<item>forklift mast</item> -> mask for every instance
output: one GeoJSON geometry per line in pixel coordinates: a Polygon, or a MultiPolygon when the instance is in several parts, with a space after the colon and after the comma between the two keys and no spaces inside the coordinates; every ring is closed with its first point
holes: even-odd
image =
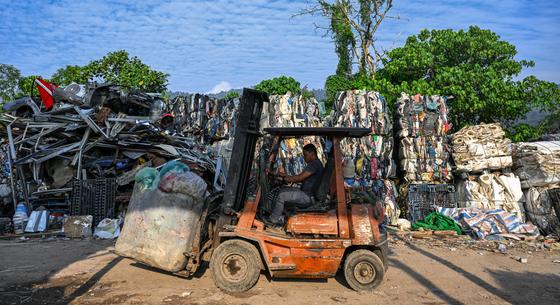
{"type": "Polygon", "coordinates": [[[268,96],[265,92],[244,88],[239,107],[238,116],[236,120],[235,139],[234,137],[233,151],[227,175],[227,182],[224,191],[224,195],[222,203],[222,212],[229,214],[242,208],[245,195],[249,182],[256,144],[259,136],[259,125],[264,102],[268,102],[268,96]]]}

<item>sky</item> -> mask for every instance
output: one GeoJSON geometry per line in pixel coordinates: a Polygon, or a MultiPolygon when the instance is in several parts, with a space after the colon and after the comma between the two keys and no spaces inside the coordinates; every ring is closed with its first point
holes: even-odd
{"type": "MultiPolygon", "coordinates": [[[[310,88],[323,88],[326,77],[335,72],[337,59],[331,39],[314,25],[327,26],[329,21],[318,16],[293,16],[311,4],[307,1],[223,0],[204,0],[188,1],[168,0],[148,1],[100,0],[34,1],[0,0],[0,63],[15,65],[25,75],[37,74],[48,78],[59,68],[68,65],[85,65],[91,60],[100,58],[108,52],[124,49],[153,68],[170,74],[168,89],[175,91],[200,92],[214,92],[255,85],[261,80],[284,75],[291,76],[310,88]]],[[[446,1],[430,0],[407,1],[395,0],[391,14],[394,18],[385,20],[378,32],[378,42],[387,50],[401,46],[409,35],[417,34],[421,29],[466,29],[471,25],[492,30],[517,47],[519,59],[535,60],[536,66],[523,72],[522,76],[533,75],[545,80],[560,83],[560,4],[558,0],[525,1],[499,0],[446,1]]]]}

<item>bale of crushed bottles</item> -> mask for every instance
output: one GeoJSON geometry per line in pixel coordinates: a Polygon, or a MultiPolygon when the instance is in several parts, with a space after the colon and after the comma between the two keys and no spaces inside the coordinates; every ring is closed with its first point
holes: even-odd
{"type": "Polygon", "coordinates": [[[423,183],[442,182],[449,182],[453,178],[452,174],[449,141],[447,135],[452,126],[448,119],[447,97],[441,96],[415,95],[411,96],[403,93],[395,105],[395,134],[397,138],[400,175],[408,182],[419,182],[423,183]]]}
{"type": "Polygon", "coordinates": [[[193,196],[193,194],[203,194],[206,187],[202,179],[194,174],[182,163],[172,161],[167,163],[159,172],[153,168],[142,169],[136,176],[136,182],[124,223],[122,231],[116,243],[116,251],[119,255],[130,258],[148,265],[172,272],[176,272],[185,268],[188,258],[183,254],[191,250],[195,229],[198,224],[204,204],[204,196],[193,196]],[[186,177],[191,180],[180,182],[186,177]]]}

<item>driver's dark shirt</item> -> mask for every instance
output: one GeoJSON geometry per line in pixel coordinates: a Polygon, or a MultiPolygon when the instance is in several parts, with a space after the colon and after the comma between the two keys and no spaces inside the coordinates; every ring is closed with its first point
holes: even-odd
{"type": "Polygon", "coordinates": [[[310,176],[305,180],[303,182],[300,189],[310,196],[313,196],[314,192],[314,188],[316,181],[321,178],[322,173],[324,168],[322,163],[318,158],[307,165],[303,170],[313,174],[310,176]]]}

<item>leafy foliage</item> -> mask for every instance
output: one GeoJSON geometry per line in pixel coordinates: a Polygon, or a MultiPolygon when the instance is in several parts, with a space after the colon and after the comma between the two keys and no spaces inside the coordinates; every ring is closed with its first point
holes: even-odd
{"type": "Polygon", "coordinates": [[[283,95],[289,92],[294,93],[292,94],[297,94],[301,93],[301,87],[300,83],[291,77],[283,76],[275,78],[261,81],[260,83],[255,86],[255,89],[263,91],[271,95],[283,95]]]}
{"type": "Polygon", "coordinates": [[[353,59],[357,62],[358,72],[369,76],[375,79],[377,70],[379,66],[380,55],[376,46],[376,35],[380,25],[387,15],[393,5],[393,0],[361,0],[357,1],[343,0],[336,0],[332,1],[324,0],[317,0],[315,4],[303,12],[313,14],[318,13],[330,21],[330,26],[326,32],[331,35],[335,43],[335,50],[339,58],[336,74],[342,76],[350,76],[352,72],[353,59]]]}
{"type": "Polygon", "coordinates": [[[86,69],[83,67],[75,65],[69,65],[64,68],[59,69],[52,75],[51,80],[55,83],[59,85],[64,85],[62,86],[68,85],[72,83],[85,84],[88,80],[88,76],[86,73],[86,69]]]}
{"type": "Polygon", "coordinates": [[[224,96],[224,99],[227,101],[232,100],[236,98],[239,98],[240,96],[240,94],[236,91],[232,91],[234,90],[230,91],[224,96]]]}
{"type": "Polygon", "coordinates": [[[166,91],[168,74],[154,70],[144,63],[136,56],[130,57],[128,53],[124,50],[111,52],[100,59],[92,61],[83,67],[70,65],[60,69],[52,76],[52,81],[60,85],[67,85],[73,82],[84,84],[88,81],[94,81],[112,83],[120,85],[129,88],[139,89],[143,91],[161,93],[166,91]]]}
{"type": "Polygon", "coordinates": [[[330,110],[331,109],[336,98],[337,92],[341,91],[345,91],[351,89],[353,89],[353,85],[351,77],[344,76],[340,75],[332,75],[327,78],[325,83],[326,99],[325,103],[325,107],[330,110]]]}
{"type": "Polygon", "coordinates": [[[17,88],[18,81],[21,76],[20,72],[18,69],[11,65],[4,64],[0,64],[0,98],[4,101],[8,101],[13,99],[16,97],[18,90],[18,86],[17,88]]]}
{"type": "Polygon", "coordinates": [[[148,65],[144,64],[137,56],[130,57],[127,51],[122,50],[109,53],[101,59],[92,61],[84,67],[85,73],[89,79],[93,79],[105,82],[114,83],[126,87],[138,89],[149,92],[164,92],[167,85],[167,79],[169,75],[165,73],[151,69],[148,65]]]}
{"type": "Polygon", "coordinates": [[[519,124],[512,127],[508,130],[507,135],[513,142],[518,142],[534,140],[538,139],[543,133],[542,126],[533,126],[522,123],[524,124],[519,124]]]}
{"type": "Polygon", "coordinates": [[[35,79],[40,78],[42,78],[40,76],[36,75],[32,75],[28,76],[22,77],[18,80],[18,85],[19,91],[17,97],[26,96],[24,95],[35,96],[39,96],[39,92],[37,88],[36,89],[35,79]]]}
{"type": "MultiPolygon", "coordinates": [[[[454,123],[459,128],[467,124],[477,124],[485,122],[500,122],[509,128],[533,108],[552,110],[558,106],[559,91],[556,84],[540,80],[531,75],[522,80],[515,80],[524,68],[535,66],[532,61],[518,61],[514,59],[517,53],[515,46],[503,40],[494,32],[473,26],[468,31],[438,30],[422,30],[419,35],[409,37],[403,47],[395,49],[389,52],[383,68],[379,73],[379,77],[399,87],[400,91],[411,93],[440,94],[454,97],[450,104],[453,109],[451,113],[454,123]]],[[[397,90],[391,90],[386,94],[394,100],[397,90]]]]}

